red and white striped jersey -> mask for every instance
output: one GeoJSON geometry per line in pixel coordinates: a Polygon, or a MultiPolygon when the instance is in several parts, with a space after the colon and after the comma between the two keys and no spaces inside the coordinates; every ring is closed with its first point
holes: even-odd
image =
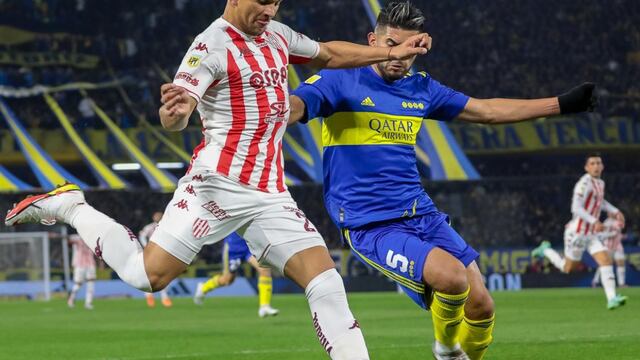
{"type": "Polygon", "coordinates": [[[278,22],[272,20],[262,35],[255,37],[244,34],[224,19],[218,18],[204,32],[197,36],[183,60],[174,79],[174,84],[185,88],[198,102],[197,108],[203,124],[204,139],[194,152],[190,169],[212,170],[242,184],[264,192],[285,192],[282,149],[282,141],[289,115],[288,63],[306,63],[318,55],[320,48],[318,43],[278,22]]]}
{"type": "Polygon", "coordinates": [[[598,221],[602,210],[609,212],[616,212],[619,210],[604,199],[605,184],[603,179],[595,178],[588,174],[584,174],[576,184],[573,191],[571,211],[573,216],[568,226],[578,234],[593,234],[593,224],[598,221]]]}
{"type": "Polygon", "coordinates": [[[141,231],[139,232],[138,239],[142,246],[146,246],[151,237],[157,228],[158,227],[158,223],[154,222],[152,222],[143,227],[141,231]]]}
{"type": "Polygon", "coordinates": [[[74,234],[69,236],[69,243],[72,244],[73,251],[72,262],[72,266],[75,268],[88,268],[96,266],[94,255],[92,251],[84,242],[78,234],[74,234]]]}
{"type": "Polygon", "coordinates": [[[619,221],[610,217],[605,220],[603,224],[605,228],[603,233],[604,241],[605,246],[611,251],[615,251],[617,249],[622,246],[622,241],[623,233],[622,235],[623,224],[619,221]]]}

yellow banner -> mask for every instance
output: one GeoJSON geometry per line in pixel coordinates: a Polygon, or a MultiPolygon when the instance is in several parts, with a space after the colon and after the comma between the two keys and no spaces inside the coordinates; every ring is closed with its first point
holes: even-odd
{"type": "MultiPolygon", "coordinates": [[[[62,164],[83,162],[82,156],[73,143],[69,141],[67,136],[62,129],[51,130],[37,129],[28,129],[29,133],[42,148],[56,161],[62,164]]],[[[101,160],[108,164],[119,162],[130,162],[129,156],[125,149],[119,145],[114,135],[106,130],[85,129],[79,133],[91,149],[101,160]]],[[[133,128],[123,130],[136,146],[157,161],[182,161],[169,148],[144,128],[133,128]]],[[[8,130],[0,130],[0,164],[11,165],[26,164],[25,158],[8,130]]],[[[172,142],[189,153],[199,144],[202,138],[201,128],[193,127],[181,132],[175,132],[166,134],[172,142]]]]}
{"type": "Polygon", "coordinates": [[[490,126],[453,122],[448,124],[465,153],[472,154],[521,152],[551,150],[594,149],[640,147],[640,120],[624,117],[618,117],[605,119],[592,117],[594,118],[550,118],[508,125],[490,126]]]}
{"type": "Polygon", "coordinates": [[[0,52],[0,64],[9,65],[34,66],[57,66],[62,65],[88,69],[96,67],[100,60],[98,56],[74,53],[48,52],[0,52]]]}

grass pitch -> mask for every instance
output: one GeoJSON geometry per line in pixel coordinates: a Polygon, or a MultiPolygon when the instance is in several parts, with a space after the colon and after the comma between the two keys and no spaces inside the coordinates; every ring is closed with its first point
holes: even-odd
{"type": "MultiPolygon", "coordinates": [[[[203,307],[195,306],[190,299],[175,299],[173,308],[147,308],[143,300],[97,300],[93,311],[85,310],[80,302],[75,309],[67,309],[64,301],[40,302],[0,302],[0,359],[130,360],[175,359],[306,359],[328,359],[315,338],[305,298],[300,295],[274,296],[273,305],[282,311],[276,318],[261,319],[257,317],[257,298],[207,298],[203,307]]],[[[602,289],[560,289],[494,293],[497,311],[497,321],[492,345],[485,359],[640,359],[640,287],[620,291],[631,297],[627,305],[614,311],[606,310],[602,289]]],[[[372,359],[431,359],[430,347],[433,336],[429,314],[419,309],[403,295],[391,293],[360,293],[349,295],[351,306],[363,329],[372,359]]]]}

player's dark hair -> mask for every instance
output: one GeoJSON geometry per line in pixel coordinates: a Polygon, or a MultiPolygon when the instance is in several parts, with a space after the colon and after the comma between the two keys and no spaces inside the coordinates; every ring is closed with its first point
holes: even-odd
{"type": "Polygon", "coordinates": [[[426,20],[421,10],[416,7],[409,1],[393,1],[389,3],[381,10],[377,19],[376,28],[381,27],[388,27],[399,28],[405,30],[412,30],[423,31],[425,22],[426,20]]]}
{"type": "Polygon", "coordinates": [[[589,159],[594,157],[598,157],[602,158],[602,156],[600,152],[591,152],[586,155],[584,159],[585,164],[587,163],[589,159]]]}

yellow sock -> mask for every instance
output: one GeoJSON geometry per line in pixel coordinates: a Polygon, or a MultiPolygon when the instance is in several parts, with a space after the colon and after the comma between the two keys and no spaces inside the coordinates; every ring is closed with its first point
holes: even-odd
{"type": "Polygon", "coordinates": [[[435,292],[433,300],[430,309],[432,313],[432,320],[434,328],[435,337],[438,342],[450,348],[454,346],[458,341],[458,331],[464,315],[464,306],[469,293],[469,288],[464,293],[460,294],[452,295],[435,292]]]}
{"type": "Polygon", "coordinates": [[[270,305],[271,301],[272,293],[272,278],[265,276],[260,276],[258,280],[259,302],[260,306],[270,305]]]}
{"type": "Polygon", "coordinates": [[[219,286],[219,282],[220,275],[215,275],[205,282],[202,288],[203,293],[206,294],[211,291],[215,289],[219,286]]]}
{"type": "Polygon", "coordinates": [[[490,319],[474,320],[464,317],[463,321],[460,326],[459,339],[462,348],[471,360],[478,360],[482,359],[487,350],[489,345],[492,341],[492,333],[495,321],[495,315],[492,315],[490,319]]]}

